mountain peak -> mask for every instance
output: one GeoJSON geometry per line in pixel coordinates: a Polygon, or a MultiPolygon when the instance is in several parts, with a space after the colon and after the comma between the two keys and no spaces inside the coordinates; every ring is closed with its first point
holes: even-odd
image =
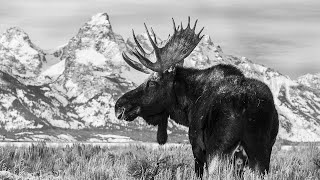
{"type": "Polygon", "coordinates": [[[29,38],[28,34],[24,32],[21,28],[17,27],[12,27],[8,28],[4,34],[9,35],[16,35],[24,37],[28,37],[29,38]]]}
{"type": "Polygon", "coordinates": [[[208,35],[204,35],[204,37],[203,37],[201,42],[204,44],[212,45],[213,47],[214,44],[210,36],[208,35]]]}
{"type": "Polygon", "coordinates": [[[299,83],[309,87],[314,88],[319,90],[320,88],[320,73],[315,74],[311,74],[309,73],[307,74],[302,76],[297,79],[297,80],[299,83]]]}
{"type": "MultiPolygon", "coordinates": [[[[95,15],[79,29],[78,33],[69,40],[68,44],[62,47],[57,54],[62,62],[57,63],[54,68],[49,69],[49,73],[53,70],[58,73],[53,74],[53,79],[58,78],[58,81],[55,81],[55,85],[60,88],[65,90],[68,98],[77,97],[81,95],[82,99],[89,99],[93,97],[103,89],[110,84],[108,78],[106,78],[127,68],[127,66],[123,60],[121,54],[124,49],[126,49],[126,45],[122,37],[113,32],[109,17],[107,13],[100,13],[95,15]],[[65,70],[55,71],[60,68],[64,68],[65,70]]],[[[50,76],[48,71],[41,75],[50,76]]]]}
{"type": "Polygon", "coordinates": [[[99,13],[91,17],[91,19],[88,23],[87,21],[87,24],[94,25],[106,25],[111,27],[109,20],[109,17],[107,13],[99,13]]]}
{"type": "MultiPolygon", "coordinates": [[[[62,54],[61,59],[68,59],[73,60],[77,58],[78,52],[83,51],[89,50],[89,52],[95,51],[100,54],[105,57],[105,60],[114,63],[118,65],[120,61],[117,59],[121,59],[121,51],[127,48],[122,37],[113,32],[111,24],[109,20],[109,17],[107,13],[99,13],[91,17],[91,19],[82,26],[76,36],[72,37],[68,44],[62,48],[62,54]],[[115,55],[118,58],[114,58],[115,55]]],[[[87,60],[92,61],[96,60],[93,58],[87,58],[86,63],[87,60]]]]}
{"type": "Polygon", "coordinates": [[[45,53],[39,48],[31,42],[28,34],[24,32],[21,28],[17,27],[11,27],[4,32],[0,37],[0,45],[1,49],[0,54],[0,64],[3,70],[16,77],[33,78],[39,74],[41,66],[42,66],[42,62],[46,61],[45,57],[45,53]]]}
{"type": "Polygon", "coordinates": [[[44,54],[43,50],[42,50],[34,44],[32,42],[30,39],[29,35],[19,27],[9,27],[0,37],[0,42],[4,47],[9,48],[15,48],[25,46],[25,45],[30,47],[35,50],[44,54]]]}
{"type": "Polygon", "coordinates": [[[21,45],[23,43],[28,43],[26,44],[30,45],[32,44],[28,34],[21,29],[22,28],[16,27],[10,27],[3,33],[0,39],[0,43],[4,45],[5,46],[10,44],[12,45],[16,45],[20,44],[21,45]],[[13,42],[15,43],[12,43],[13,42]]]}

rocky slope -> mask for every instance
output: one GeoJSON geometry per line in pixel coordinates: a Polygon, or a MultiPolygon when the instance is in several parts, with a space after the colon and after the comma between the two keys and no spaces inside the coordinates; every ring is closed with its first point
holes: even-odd
{"type": "MultiPolygon", "coordinates": [[[[25,33],[17,28],[10,28],[0,39],[0,62],[2,69],[0,94],[1,98],[0,128],[6,139],[32,140],[36,139],[65,140],[88,140],[93,139],[100,140],[103,135],[91,133],[78,133],[77,129],[93,130],[100,133],[105,132],[111,134],[122,132],[118,135],[132,136],[134,133],[143,139],[146,132],[152,132],[156,128],[146,125],[141,119],[129,123],[115,119],[113,106],[119,96],[140,84],[147,76],[130,68],[122,59],[121,52],[136,46],[131,37],[126,41],[112,30],[108,15],[100,13],[94,16],[80,28],[77,34],[70,39],[68,43],[53,50],[44,51],[36,47],[25,33]],[[61,131],[70,133],[62,136],[61,131]],[[60,130],[50,131],[56,127],[60,130]],[[80,138],[84,135],[88,138],[80,138]]],[[[304,77],[294,81],[274,70],[255,63],[245,58],[236,57],[224,54],[219,46],[215,45],[209,36],[205,36],[198,46],[186,60],[184,66],[202,69],[220,63],[228,63],[237,66],[248,76],[262,80],[271,87],[280,117],[281,124],[279,137],[291,141],[320,141],[320,106],[319,77],[304,77]]],[[[186,129],[170,121],[169,126],[169,133],[185,136],[186,129]]],[[[152,50],[145,34],[136,36],[145,49],[152,50]]]]}
{"type": "Polygon", "coordinates": [[[320,73],[316,73],[318,74],[307,74],[300,77],[299,77],[297,81],[301,84],[302,84],[309,87],[320,91],[320,73]]]}
{"type": "Polygon", "coordinates": [[[0,109],[1,107],[0,120],[1,130],[8,130],[6,131],[25,129],[31,129],[50,128],[55,127],[66,128],[77,128],[81,127],[81,124],[77,122],[71,117],[67,116],[68,109],[63,108],[63,104],[59,101],[59,97],[56,97],[52,95],[50,87],[46,86],[34,86],[26,85],[20,82],[12,76],[4,72],[0,72],[0,82],[1,86],[0,91],[0,104],[1,102],[0,109]]]}

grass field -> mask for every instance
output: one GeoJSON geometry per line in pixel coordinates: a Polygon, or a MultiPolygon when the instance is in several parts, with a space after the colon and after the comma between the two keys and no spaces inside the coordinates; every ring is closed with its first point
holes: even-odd
{"type": "MultiPolygon", "coordinates": [[[[95,179],[99,180],[110,179],[117,179],[121,180],[130,179],[157,179],[161,180],[182,179],[197,179],[193,169],[194,165],[192,153],[190,146],[186,145],[175,147],[153,149],[145,146],[141,146],[134,145],[126,147],[100,147],[96,146],[75,144],[75,145],[57,148],[53,147],[49,147],[44,143],[40,143],[27,147],[16,147],[12,146],[0,147],[0,179],[65,179],[80,180],[95,179]]],[[[320,150],[311,144],[307,147],[293,148],[287,151],[281,150],[280,145],[275,145],[273,151],[271,163],[271,170],[269,174],[262,177],[246,168],[244,174],[244,179],[279,179],[283,180],[292,179],[311,180],[316,179],[320,179],[320,150]]],[[[232,166],[225,162],[221,162],[221,167],[217,168],[215,173],[209,179],[236,179],[232,172],[232,166]]]]}

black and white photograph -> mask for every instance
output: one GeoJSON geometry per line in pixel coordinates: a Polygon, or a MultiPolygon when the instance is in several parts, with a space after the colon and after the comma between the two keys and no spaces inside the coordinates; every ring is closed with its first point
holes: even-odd
{"type": "Polygon", "coordinates": [[[320,180],[320,0],[274,0],[264,1],[242,0],[80,0],[0,0],[0,179],[7,180],[299,180],[320,180]]]}

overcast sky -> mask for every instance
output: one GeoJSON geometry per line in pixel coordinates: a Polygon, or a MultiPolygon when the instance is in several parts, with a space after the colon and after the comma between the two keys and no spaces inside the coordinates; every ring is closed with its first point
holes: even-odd
{"type": "Polygon", "coordinates": [[[171,17],[183,22],[187,22],[187,16],[191,16],[192,20],[199,19],[198,27],[205,26],[204,33],[210,35],[214,42],[220,45],[225,53],[236,55],[245,56],[256,62],[278,70],[282,73],[294,78],[307,73],[320,73],[320,0],[269,0],[265,2],[252,0],[185,0],[181,1],[165,0],[73,0],[0,0],[0,31],[4,32],[7,28],[14,26],[20,27],[28,33],[32,41],[43,49],[49,49],[66,43],[91,16],[100,12],[105,12],[109,14],[114,31],[122,35],[125,39],[131,35],[131,28],[135,29],[137,33],[144,33],[143,22],[153,27],[157,34],[164,39],[172,30],[171,17]]]}

